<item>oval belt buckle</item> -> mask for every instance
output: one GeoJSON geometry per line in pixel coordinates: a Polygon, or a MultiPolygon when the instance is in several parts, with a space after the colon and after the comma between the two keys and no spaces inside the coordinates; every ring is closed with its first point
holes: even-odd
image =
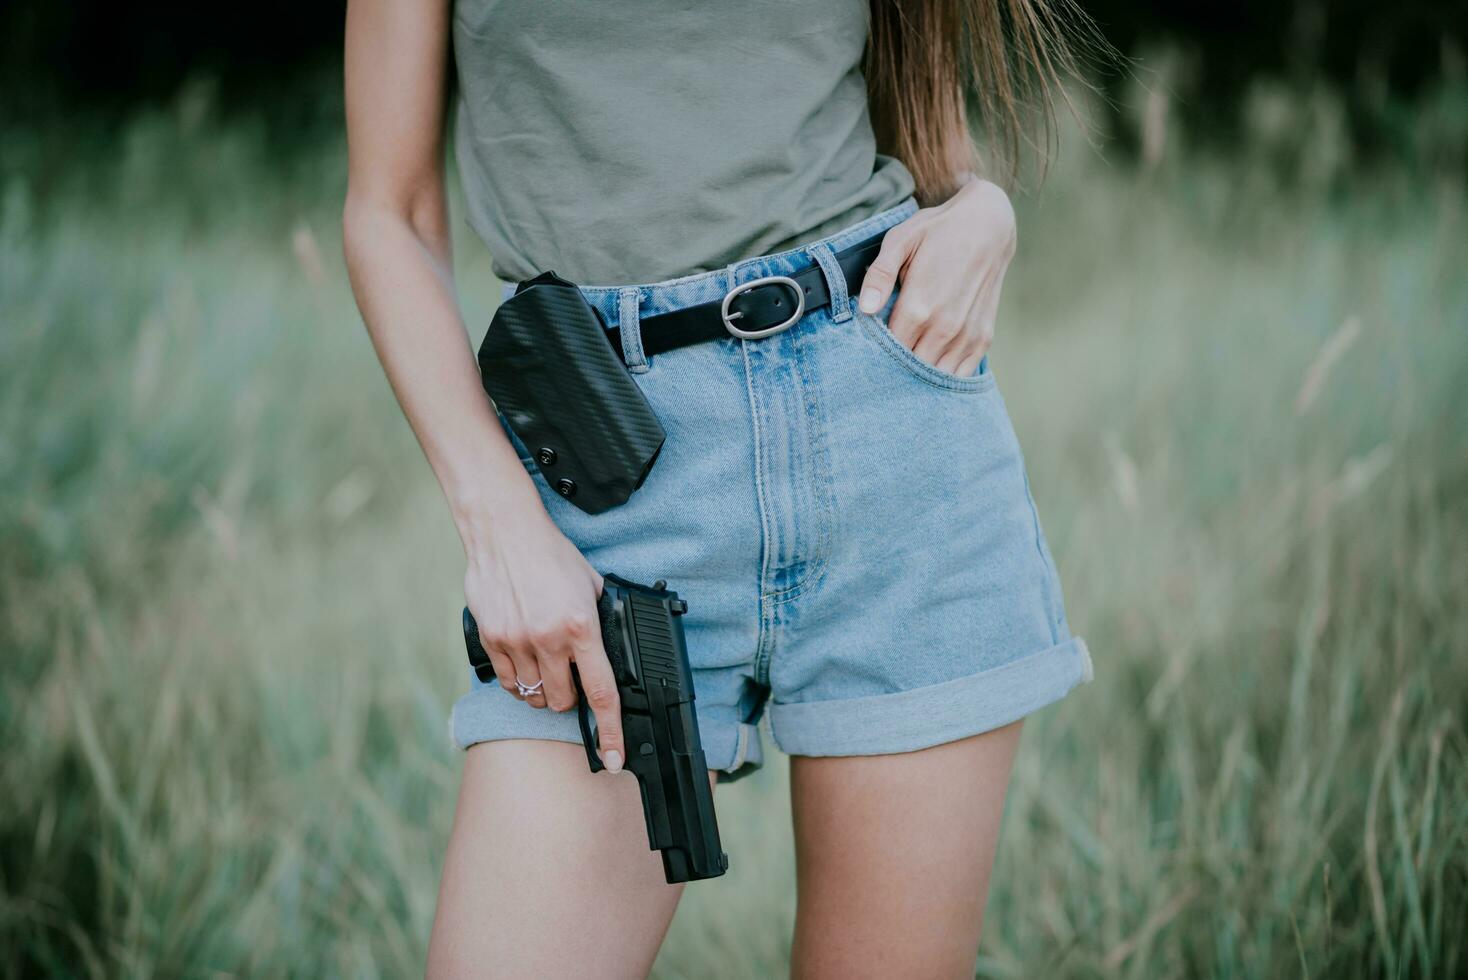
{"type": "Polygon", "coordinates": [[[756,279],[737,286],[726,294],[721,305],[721,317],[728,332],[735,337],[743,339],[759,339],[786,330],[792,326],[803,316],[805,305],[804,291],[794,279],[788,276],[776,275],[756,279]],[[736,327],[732,321],[745,315],[742,311],[730,312],[730,303],[739,295],[760,286],[773,284],[785,285],[795,293],[797,302],[794,313],[786,320],[774,326],[758,330],[748,331],[736,327]]]}

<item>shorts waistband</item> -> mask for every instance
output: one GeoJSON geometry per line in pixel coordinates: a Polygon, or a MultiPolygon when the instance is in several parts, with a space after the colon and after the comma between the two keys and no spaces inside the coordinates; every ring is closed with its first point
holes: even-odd
{"type": "MultiPolygon", "coordinates": [[[[897,205],[845,227],[827,236],[807,242],[788,250],[741,260],[720,269],[659,282],[618,286],[581,286],[581,291],[591,305],[599,310],[608,327],[620,325],[624,315],[635,309],[639,319],[694,305],[720,300],[729,290],[742,283],[767,276],[791,274],[817,264],[816,250],[838,252],[904,221],[918,210],[916,199],[909,197],[897,205]]],[[[503,298],[512,294],[516,283],[505,283],[503,298]]]]}

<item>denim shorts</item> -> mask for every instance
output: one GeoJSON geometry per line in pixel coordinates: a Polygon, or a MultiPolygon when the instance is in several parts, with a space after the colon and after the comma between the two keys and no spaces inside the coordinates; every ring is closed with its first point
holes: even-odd
{"type": "MultiPolygon", "coordinates": [[[[762,763],[761,717],[780,750],[809,757],[884,754],[920,749],[996,729],[1058,699],[1092,675],[1088,648],[1068,629],[1057,572],[1037,515],[1014,431],[987,357],[970,376],[957,376],[922,361],[890,333],[886,322],[892,303],[874,316],[860,312],[832,255],[913,215],[918,205],[911,200],[797,249],[738,262],[724,269],[648,285],[583,288],[608,325],[619,325],[626,364],[668,434],[645,483],[625,503],[595,516],[582,511],[554,492],[500,415],[553,520],[598,571],[646,583],[662,578],[689,603],[684,623],[695,685],[697,717],[708,763],[727,782],[762,763]],[[763,276],[792,274],[815,264],[823,270],[833,301],[783,332],[755,340],[723,338],[643,356],[638,318],[720,299],[735,285],[763,276]]],[[[514,737],[581,741],[575,715],[534,708],[467,672],[470,688],[454,706],[450,727],[456,745],[514,737]]]]}

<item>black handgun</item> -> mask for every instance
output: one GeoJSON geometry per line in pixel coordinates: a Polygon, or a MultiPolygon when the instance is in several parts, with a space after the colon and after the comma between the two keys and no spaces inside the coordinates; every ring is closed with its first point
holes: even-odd
{"type": "MultiPolygon", "coordinates": [[[[619,691],[628,768],[638,779],[651,849],[660,850],[668,883],[716,877],[727,871],[728,859],[721,847],[706,764],[695,713],[694,691],[681,618],[688,605],[660,579],[650,588],[607,573],[598,606],[603,641],[619,691]]],[[[593,719],[574,663],[571,672],[578,692],[578,720],[591,771],[602,771],[593,719]]],[[[479,639],[477,625],[466,607],[463,620],[468,659],[482,682],[495,681],[492,665],[479,639]]]]}

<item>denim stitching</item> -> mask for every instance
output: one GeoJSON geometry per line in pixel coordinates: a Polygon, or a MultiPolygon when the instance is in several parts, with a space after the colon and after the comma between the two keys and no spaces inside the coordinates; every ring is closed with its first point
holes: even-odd
{"type": "Polygon", "coordinates": [[[832,322],[840,323],[850,319],[853,315],[849,305],[848,284],[841,268],[829,243],[821,242],[807,249],[807,253],[820,267],[828,289],[832,322]]]}
{"type": "MultiPolygon", "coordinates": [[[[768,578],[768,570],[762,571],[761,592],[762,598],[769,600],[772,606],[793,600],[823,581],[832,540],[831,525],[832,506],[827,492],[824,496],[823,506],[826,513],[826,519],[822,521],[820,536],[814,554],[804,574],[796,581],[785,588],[771,592],[763,592],[764,580],[768,578]]],[[[803,385],[810,379],[802,369],[802,362],[797,354],[792,353],[803,385]]],[[[804,408],[808,422],[812,421],[811,416],[812,408],[811,399],[806,398],[804,408]]]]}
{"type": "Polygon", "coordinates": [[[640,324],[640,304],[643,294],[637,286],[622,288],[619,293],[619,313],[618,317],[624,360],[630,373],[643,373],[648,372],[649,366],[643,352],[640,324]]]}
{"type": "Polygon", "coordinates": [[[778,634],[776,626],[775,603],[765,596],[761,595],[758,601],[758,607],[760,619],[759,633],[753,665],[753,675],[756,682],[765,687],[770,687],[770,678],[769,673],[773,650],[778,642],[778,634]]]}
{"type": "Polygon", "coordinates": [[[833,543],[834,509],[830,490],[833,480],[829,464],[829,452],[824,438],[825,430],[820,418],[815,398],[811,395],[813,384],[808,358],[802,357],[799,337],[793,337],[791,356],[805,396],[803,400],[807,424],[806,459],[821,471],[812,474],[818,500],[820,527],[815,553],[810,558],[804,575],[790,587],[768,597],[774,602],[787,602],[812,589],[824,580],[833,543]]]}
{"type": "Polygon", "coordinates": [[[858,320],[869,336],[883,352],[916,379],[941,389],[961,393],[983,393],[993,390],[994,385],[992,368],[983,374],[964,378],[952,377],[924,361],[911,351],[901,345],[900,341],[888,334],[886,329],[874,315],[863,314],[858,320]],[[905,352],[905,356],[889,346],[894,344],[905,352]]]}
{"type": "Polygon", "coordinates": [[[1057,618],[1052,586],[1054,570],[1047,558],[1041,542],[1041,528],[1037,508],[1031,490],[1027,471],[1017,443],[1015,449],[1018,456],[1023,478],[1025,494],[1031,511],[1035,538],[1036,553],[1039,559],[1042,573],[1041,582],[1041,589],[1052,636],[1052,644],[1059,644],[1059,623],[1057,618]]]}
{"type": "Polygon", "coordinates": [[[746,375],[746,385],[754,434],[754,450],[756,503],[761,525],[760,560],[757,588],[760,621],[754,661],[755,678],[763,684],[767,678],[761,678],[762,668],[768,665],[768,644],[773,640],[766,624],[768,607],[765,595],[765,585],[769,572],[770,532],[763,471],[760,414],[753,384],[753,372],[749,356],[749,341],[741,339],[739,344],[746,375]]]}

